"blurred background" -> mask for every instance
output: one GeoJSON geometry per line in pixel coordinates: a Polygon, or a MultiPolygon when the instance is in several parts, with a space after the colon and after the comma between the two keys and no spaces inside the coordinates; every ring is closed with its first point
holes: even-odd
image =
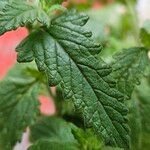
{"type": "MultiPolygon", "coordinates": [[[[80,11],[87,13],[90,17],[90,19],[86,26],[87,29],[92,31],[95,38],[99,42],[103,45],[104,49],[100,54],[106,62],[110,63],[112,60],[112,56],[115,52],[120,51],[124,48],[127,48],[136,46],[140,46],[139,39],[139,30],[140,28],[146,20],[150,19],[150,0],[70,0],[62,2],[62,5],[66,7],[75,7],[80,11]]],[[[130,124],[131,122],[132,138],[132,149],[138,150],[149,150],[150,148],[150,98],[149,94],[150,90],[150,81],[146,81],[143,77],[141,85],[135,90],[135,96],[132,97],[132,102],[128,105],[131,109],[130,117],[132,118],[130,124]]],[[[22,39],[28,35],[28,30],[24,28],[20,28],[15,31],[9,32],[0,37],[0,79],[4,78],[8,71],[16,62],[16,58],[15,47],[22,39]]],[[[41,95],[39,98],[41,104],[40,108],[42,113],[48,115],[55,113],[55,107],[51,99],[41,95]]],[[[25,150],[29,144],[28,141],[28,135],[26,132],[23,137],[22,143],[16,145],[15,150],[25,150]]]]}

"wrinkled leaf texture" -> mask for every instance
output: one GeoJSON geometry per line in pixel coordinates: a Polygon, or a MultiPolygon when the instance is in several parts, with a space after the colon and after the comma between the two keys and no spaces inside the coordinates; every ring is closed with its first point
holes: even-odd
{"type": "Polygon", "coordinates": [[[86,123],[92,125],[96,133],[104,139],[106,143],[114,146],[125,147],[129,147],[129,142],[128,127],[126,123],[126,117],[128,110],[122,102],[124,98],[122,94],[115,88],[115,82],[109,74],[111,73],[111,69],[102,59],[98,60],[96,56],[99,52],[101,48],[100,44],[95,43],[91,37],[93,33],[85,31],[83,27],[88,20],[87,16],[83,14],[78,14],[74,11],[70,11],[58,17],[53,19],[49,28],[40,29],[32,33],[24,40],[19,45],[16,49],[18,53],[18,62],[29,62],[35,59],[38,69],[43,72],[46,73],[48,80],[50,86],[61,85],[63,88],[63,93],[65,98],[72,98],[75,106],[78,109],[82,109],[85,120],[86,123]]]}

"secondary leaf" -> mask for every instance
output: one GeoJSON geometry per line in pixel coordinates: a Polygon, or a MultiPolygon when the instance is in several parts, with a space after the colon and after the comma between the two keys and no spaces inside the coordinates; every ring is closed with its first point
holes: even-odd
{"type": "Polygon", "coordinates": [[[64,142],[68,142],[77,143],[77,142],[74,137],[71,130],[71,123],[67,123],[67,122],[60,118],[52,117],[41,117],[34,125],[30,127],[31,131],[30,139],[34,142],[35,141],[43,139],[55,140],[59,140],[64,142]]]}
{"type": "Polygon", "coordinates": [[[98,135],[102,136],[106,143],[114,146],[125,147],[129,147],[129,140],[128,129],[126,125],[126,121],[125,117],[128,111],[122,102],[124,98],[122,94],[115,89],[115,83],[109,74],[111,73],[111,68],[101,60],[98,60],[95,54],[99,53],[101,46],[93,41],[91,37],[91,32],[85,31],[83,27],[86,23],[88,19],[87,15],[79,14],[73,11],[72,12],[68,12],[52,20],[50,28],[43,30],[38,30],[32,33],[17,47],[18,57],[19,62],[24,62],[35,60],[39,70],[45,72],[48,78],[49,85],[52,86],[60,84],[63,88],[63,93],[66,98],[72,98],[76,108],[78,109],[82,109],[86,124],[91,124],[98,135]],[[28,50],[31,50],[29,60],[26,55],[28,50]]]}
{"type": "Polygon", "coordinates": [[[147,49],[143,47],[135,47],[133,48],[125,49],[121,52],[117,53],[114,57],[115,61],[113,65],[114,70],[116,79],[118,80],[118,89],[123,93],[124,93],[130,98],[131,95],[135,86],[135,85],[140,83],[140,77],[143,75],[146,68],[149,65],[150,61],[149,63],[148,53],[148,49],[147,49]]]}
{"type": "Polygon", "coordinates": [[[71,144],[73,143],[66,143],[59,141],[44,140],[42,140],[38,141],[35,145],[32,145],[31,148],[30,146],[28,150],[80,150],[71,144]]]}
{"type": "Polygon", "coordinates": [[[75,126],[74,128],[73,126],[72,133],[73,133],[75,138],[78,142],[80,145],[80,149],[85,150],[100,150],[102,149],[102,145],[103,145],[102,141],[100,141],[96,135],[94,135],[93,131],[90,129],[84,130],[80,128],[78,128],[75,126]]]}
{"type": "Polygon", "coordinates": [[[5,7],[2,12],[0,16],[0,35],[1,35],[6,32],[12,30],[14,30],[20,26],[25,26],[29,23],[32,23],[33,25],[33,22],[38,21],[44,25],[49,26],[50,22],[50,20],[47,14],[39,7],[32,5],[27,4],[26,2],[18,1],[19,2],[14,1],[14,2],[6,4],[5,7]]]}
{"type": "Polygon", "coordinates": [[[144,46],[149,47],[150,47],[150,20],[149,20],[145,21],[145,22],[142,28],[141,29],[140,34],[141,40],[144,45],[144,46]]]}
{"type": "Polygon", "coordinates": [[[150,116],[150,98],[149,100],[150,96],[150,76],[149,76],[143,80],[142,79],[142,83],[138,88],[136,92],[137,92],[138,97],[140,105],[141,122],[142,124],[142,136],[141,147],[145,149],[146,150],[148,150],[150,146],[150,140],[149,142],[150,134],[150,118],[149,120],[150,116]]]}
{"type": "Polygon", "coordinates": [[[12,149],[16,142],[20,140],[22,136],[23,131],[25,130],[27,126],[33,124],[39,112],[38,91],[38,86],[36,83],[36,79],[27,75],[26,74],[25,70],[26,64],[25,67],[21,67],[19,64],[16,68],[12,69],[12,70],[6,78],[6,79],[0,82],[0,121],[2,118],[3,122],[2,127],[0,131],[0,147],[7,150],[12,149]]]}
{"type": "Polygon", "coordinates": [[[66,149],[70,150],[71,149],[79,150],[78,147],[79,146],[72,133],[72,127],[71,123],[68,123],[66,122],[62,119],[54,117],[43,117],[39,119],[37,123],[30,127],[31,133],[30,137],[31,141],[36,142],[33,147],[32,145],[31,148],[32,149],[38,149],[38,148],[42,150],[53,149],[59,150],[63,149],[67,150],[66,149]],[[44,147],[43,147],[45,142],[45,144],[48,144],[44,147]]]}

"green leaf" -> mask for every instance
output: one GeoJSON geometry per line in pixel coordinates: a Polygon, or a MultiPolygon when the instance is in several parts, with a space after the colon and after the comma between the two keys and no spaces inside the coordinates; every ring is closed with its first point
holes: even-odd
{"type": "Polygon", "coordinates": [[[80,145],[80,149],[85,150],[101,150],[103,144],[102,141],[100,141],[96,135],[94,135],[93,131],[91,129],[83,130],[79,128],[75,127],[74,127],[72,131],[72,134],[73,132],[75,138],[78,142],[80,145]]]}
{"type": "Polygon", "coordinates": [[[51,12],[57,10],[63,11],[62,12],[66,10],[66,8],[61,5],[57,4],[54,4],[56,5],[52,5],[49,9],[48,12],[51,12]]]}
{"type": "Polygon", "coordinates": [[[141,42],[142,42],[144,46],[149,47],[150,47],[150,20],[149,20],[145,21],[145,22],[143,26],[140,31],[141,42]]]}
{"type": "Polygon", "coordinates": [[[35,141],[43,139],[55,140],[59,140],[65,142],[72,142],[76,143],[76,140],[75,140],[71,130],[72,130],[71,127],[71,123],[67,123],[67,122],[60,118],[54,117],[41,117],[34,125],[30,127],[31,131],[31,136],[30,134],[31,141],[35,141]]]}
{"type": "Polygon", "coordinates": [[[47,14],[39,7],[32,5],[30,5],[24,2],[18,2],[20,1],[16,2],[8,3],[3,10],[0,16],[0,35],[1,35],[8,31],[13,30],[14,30],[20,26],[25,26],[29,23],[32,23],[33,25],[33,22],[38,21],[44,25],[49,26],[50,22],[50,20],[47,14]]]}
{"type": "Polygon", "coordinates": [[[0,0],[0,12],[4,9],[7,3],[7,0],[0,0]]]}
{"type": "Polygon", "coordinates": [[[0,82],[0,120],[3,120],[2,128],[0,130],[0,147],[7,150],[12,149],[16,142],[20,140],[22,136],[22,134],[26,128],[28,126],[34,123],[36,118],[39,113],[38,91],[38,84],[36,84],[36,79],[27,75],[26,74],[26,65],[23,66],[25,67],[21,67],[21,65],[17,65],[14,69],[11,70],[9,74],[4,80],[0,82]]]}
{"type": "Polygon", "coordinates": [[[30,137],[31,141],[35,142],[34,146],[31,146],[31,149],[38,149],[38,148],[42,150],[53,149],[60,150],[62,149],[67,150],[65,149],[72,150],[79,150],[78,148],[78,144],[74,137],[72,133],[72,127],[71,123],[68,123],[66,122],[62,119],[54,117],[43,117],[39,119],[37,123],[30,127],[31,133],[30,137]],[[45,144],[45,148],[44,146],[45,144]]]}
{"type": "Polygon", "coordinates": [[[118,89],[123,93],[124,93],[130,98],[131,95],[136,84],[140,84],[140,79],[142,75],[143,75],[146,68],[149,64],[148,51],[148,49],[141,47],[133,47],[135,48],[124,49],[123,51],[116,54],[115,54],[114,58],[115,60],[113,66],[115,74],[115,76],[118,81],[118,89]]]}
{"type": "Polygon", "coordinates": [[[129,117],[129,123],[131,130],[131,149],[134,150],[139,150],[143,147],[141,147],[142,129],[141,117],[140,108],[140,104],[139,100],[136,99],[135,101],[135,98],[132,98],[132,101],[129,101],[129,108],[130,112],[129,117]]]}
{"type": "Polygon", "coordinates": [[[132,97],[132,101],[128,101],[129,103],[129,108],[130,112],[129,117],[129,123],[131,130],[131,149],[134,150],[139,150],[143,149],[145,150],[149,150],[150,142],[149,140],[150,136],[150,119],[149,121],[150,115],[150,103],[149,99],[150,87],[150,76],[146,79],[147,78],[142,78],[141,83],[136,89],[132,97]]]}
{"type": "Polygon", "coordinates": [[[52,20],[51,25],[49,29],[42,30],[38,30],[32,33],[18,46],[16,50],[18,53],[18,61],[23,62],[32,61],[34,58],[40,71],[42,71],[46,73],[48,80],[50,86],[59,85],[63,87],[63,93],[65,98],[72,98],[75,106],[78,109],[82,109],[85,120],[86,123],[92,125],[96,133],[104,139],[106,143],[114,146],[125,147],[129,147],[129,139],[128,130],[125,117],[128,111],[128,110],[122,102],[124,98],[122,94],[115,89],[115,82],[109,74],[111,73],[111,68],[105,63],[101,60],[102,59],[98,60],[95,54],[98,54],[101,48],[100,44],[95,43],[91,37],[91,32],[85,31],[83,27],[86,23],[88,19],[87,15],[82,14],[78,14],[74,11],[68,12],[52,20]],[[29,59],[24,59],[28,50],[32,50],[30,53],[32,57],[29,59]]]}
{"type": "Polygon", "coordinates": [[[142,83],[138,88],[136,92],[137,92],[138,97],[140,105],[141,122],[142,124],[142,134],[141,147],[145,149],[146,150],[148,150],[150,146],[150,140],[149,142],[150,134],[150,118],[149,120],[150,116],[150,99],[149,101],[150,93],[150,76],[149,76],[143,80],[142,79],[142,83]]]}
{"type": "Polygon", "coordinates": [[[73,145],[71,145],[73,144],[68,142],[66,143],[59,141],[44,140],[42,140],[38,141],[35,145],[32,145],[31,148],[30,146],[28,150],[80,150],[77,148],[73,145]]]}

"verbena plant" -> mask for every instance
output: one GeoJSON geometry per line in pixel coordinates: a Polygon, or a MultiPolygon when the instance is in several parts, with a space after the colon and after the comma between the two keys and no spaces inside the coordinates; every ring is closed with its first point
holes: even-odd
{"type": "MultiPolygon", "coordinates": [[[[115,61],[109,64],[105,63],[98,55],[102,49],[102,45],[94,40],[91,32],[84,27],[89,18],[86,14],[80,13],[73,9],[68,10],[61,5],[62,0],[36,0],[34,1],[30,0],[26,1],[18,0],[0,0],[0,36],[6,32],[17,29],[19,27],[25,27],[29,30],[29,34],[16,48],[18,62],[27,64],[18,64],[12,69],[4,80],[0,82],[0,149],[5,150],[11,150],[17,142],[21,140],[22,134],[28,126],[30,130],[30,140],[33,144],[29,148],[29,150],[97,150],[104,149],[108,146],[131,149],[132,137],[128,123],[128,108],[125,100],[132,98],[130,97],[136,84],[139,84],[140,79],[144,74],[146,68],[149,64],[148,52],[150,45],[150,27],[148,21],[141,30],[141,40],[139,44],[143,47],[133,47],[118,53],[114,56],[115,61]],[[50,95],[54,99],[56,107],[56,113],[53,117],[44,116],[39,112],[38,94],[50,95]],[[56,94],[54,95],[50,90],[50,86],[56,86],[56,94]]],[[[137,107],[131,110],[136,111],[137,107]]]]}

